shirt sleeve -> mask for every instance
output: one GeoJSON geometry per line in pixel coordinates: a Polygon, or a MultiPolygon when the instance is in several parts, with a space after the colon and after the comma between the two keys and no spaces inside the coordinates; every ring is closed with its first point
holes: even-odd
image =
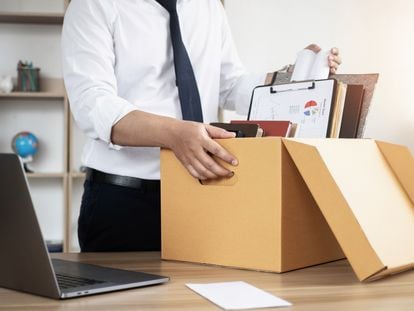
{"type": "Polygon", "coordinates": [[[111,145],[111,134],[112,126],[128,113],[137,109],[132,104],[117,95],[117,82],[115,74],[115,56],[112,27],[116,17],[115,9],[111,7],[111,1],[93,0],[72,0],[66,13],[62,33],[62,44],[63,74],[72,112],[77,125],[92,139],[98,139],[108,143],[112,147],[119,150],[120,146],[111,145]]]}
{"type": "Polygon", "coordinates": [[[236,47],[233,40],[231,32],[224,9],[220,4],[220,10],[222,17],[222,49],[221,64],[220,87],[220,106],[225,109],[231,110],[235,110],[238,114],[247,115],[249,109],[252,91],[256,86],[264,84],[266,76],[264,73],[251,73],[247,72],[238,55],[236,47]]]}

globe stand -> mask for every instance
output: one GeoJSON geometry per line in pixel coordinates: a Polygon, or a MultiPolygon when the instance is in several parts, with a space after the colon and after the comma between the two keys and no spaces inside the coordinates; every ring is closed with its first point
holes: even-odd
{"type": "Polygon", "coordinates": [[[23,163],[23,167],[26,173],[34,173],[34,171],[28,167],[28,163],[23,163]]]}
{"type": "Polygon", "coordinates": [[[30,155],[24,158],[20,157],[22,160],[23,166],[26,173],[33,173],[35,172],[31,169],[30,169],[28,164],[33,161],[33,157],[30,155]]]}

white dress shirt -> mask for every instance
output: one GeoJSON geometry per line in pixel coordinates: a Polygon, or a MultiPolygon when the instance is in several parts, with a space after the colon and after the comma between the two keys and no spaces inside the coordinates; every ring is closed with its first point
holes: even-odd
{"type": "MultiPolygon", "coordinates": [[[[109,173],[151,179],[159,179],[159,148],[151,147],[124,147],[113,145],[110,140],[112,126],[131,111],[138,110],[179,119],[182,117],[177,88],[175,84],[175,73],[169,27],[169,13],[154,0],[72,0],[65,15],[62,38],[64,79],[75,121],[88,137],[82,156],[82,161],[84,165],[109,173]]],[[[265,74],[257,75],[247,74],[238,57],[227,22],[224,10],[219,0],[178,0],[177,8],[183,40],[192,63],[200,94],[203,114],[205,123],[217,121],[219,108],[236,109],[240,113],[247,113],[252,88],[264,82],[265,74]]]]}

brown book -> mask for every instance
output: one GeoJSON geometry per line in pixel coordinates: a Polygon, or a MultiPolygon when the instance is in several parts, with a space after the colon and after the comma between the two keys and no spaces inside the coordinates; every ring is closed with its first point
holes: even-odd
{"type": "Polygon", "coordinates": [[[357,137],[360,118],[363,101],[364,91],[364,85],[352,85],[348,85],[345,101],[345,104],[343,113],[341,126],[339,136],[341,138],[355,138],[357,137]]]}
{"type": "Polygon", "coordinates": [[[375,74],[336,74],[329,77],[336,79],[345,83],[349,85],[351,84],[356,85],[363,85],[364,90],[363,99],[360,111],[359,121],[357,133],[356,137],[359,138],[363,137],[365,126],[366,120],[369,110],[375,87],[378,80],[379,74],[373,73],[375,74]]]}
{"type": "Polygon", "coordinates": [[[261,136],[271,136],[286,137],[290,137],[290,133],[292,126],[292,122],[288,121],[265,120],[232,120],[231,123],[234,124],[256,124],[262,128],[263,130],[263,135],[261,136]]]}
{"type": "Polygon", "coordinates": [[[212,122],[214,123],[210,123],[210,125],[222,128],[230,132],[234,132],[236,135],[236,137],[261,137],[263,132],[262,130],[257,123],[247,124],[234,124],[218,122],[212,122]]]}
{"type": "Polygon", "coordinates": [[[347,88],[347,84],[340,81],[338,81],[335,91],[335,98],[332,105],[330,116],[330,124],[328,132],[329,133],[328,137],[335,138],[339,137],[340,130],[343,114],[346,96],[347,88]]]}

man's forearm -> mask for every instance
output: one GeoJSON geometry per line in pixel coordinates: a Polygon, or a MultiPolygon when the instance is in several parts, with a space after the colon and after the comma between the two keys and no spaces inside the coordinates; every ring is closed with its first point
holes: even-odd
{"type": "Polygon", "coordinates": [[[112,143],[124,146],[131,146],[162,147],[171,149],[183,165],[193,177],[203,179],[232,176],[232,172],[217,162],[213,157],[214,156],[232,165],[237,165],[237,159],[232,155],[212,138],[234,138],[234,133],[228,132],[223,129],[196,122],[180,120],[139,111],[132,111],[120,120],[112,127],[111,138],[112,143]]]}
{"type": "Polygon", "coordinates": [[[123,146],[136,146],[159,147],[169,147],[170,140],[168,136],[174,132],[174,127],[181,121],[171,118],[157,115],[141,111],[132,111],[125,116],[112,127],[111,138],[112,143],[123,146]]]}

